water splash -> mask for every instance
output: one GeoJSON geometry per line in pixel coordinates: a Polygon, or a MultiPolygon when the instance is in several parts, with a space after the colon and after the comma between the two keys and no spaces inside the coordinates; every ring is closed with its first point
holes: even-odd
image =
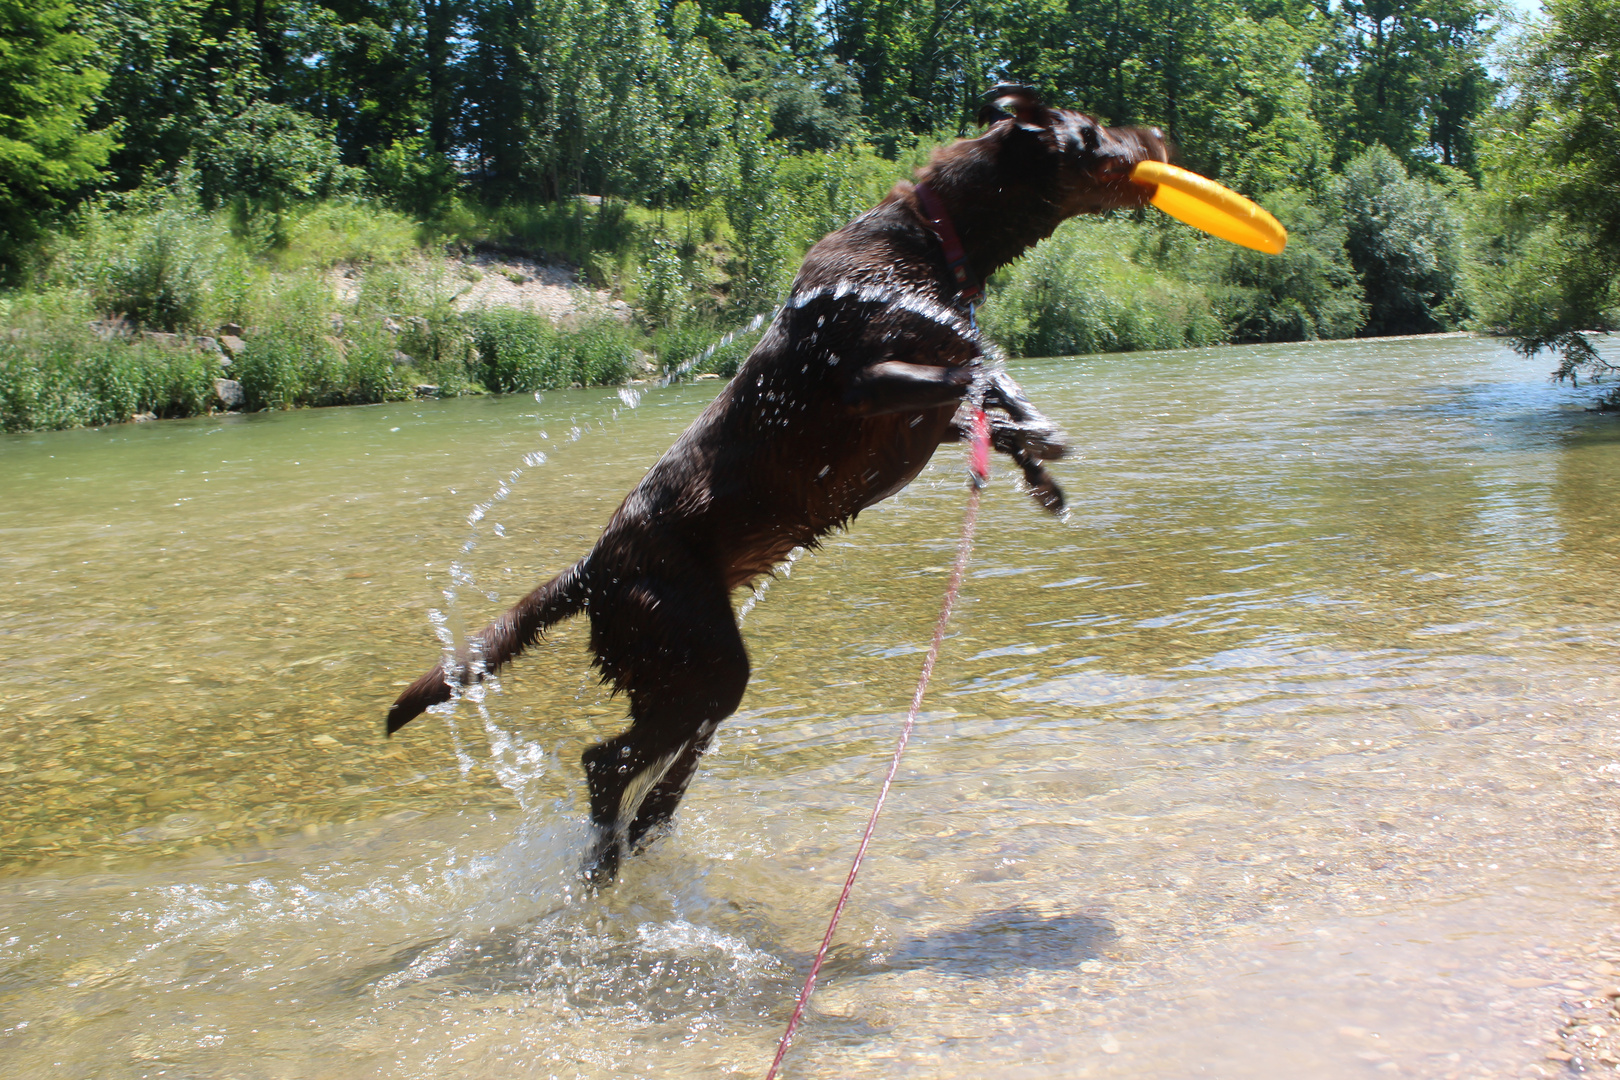
{"type": "Polygon", "coordinates": [[[666,387],[678,381],[696,367],[710,359],[721,349],[732,343],[738,337],[754,332],[771,320],[782,310],[785,305],[780,305],[769,312],[756,315],[743,326],[729,331],[701,352],[669,370],[656,384],[660,387],[666,387]]]}
{"type": "MultiPolygon", "coordinates": [[[[429,711],[442,716],[451,732],[454,751],[464,782],[483,764],[514,797],[525,812],[535,809],[533,790],[556,756],[541,743],[526,740],[501,725],[490,702],[502,690],[498,679],[485,673],[482,659],[474,649],[469,654],[468,686],[453,685],[451,699],[429,711]],[[456,723],[456,714],[460,701],[467,700],[476,711],[488,748],[488,762],[480,762],[469,750],[456,723]]],[[[465,589],[479,589],[473,574],[464,560],[450,563],[450,584],[443,590],[444,608],[429,612],[449,670],[461,661],[461,644],[468,636],[449,614],[458,611],[458,602],[465,589]]],[[[480,530],[492,510],[508,497],[526,471],[547,464],[547,453],[536,449],[524,455],[522,463],[501,482],[489,498],[472,506],[465,519],[470,532],[459,549],[463,560],[472,555],[481,541],[480,530]]],[[[655,386],[667,387],[742,335],[753,333],[782,310],[782,305],[725,334],[702,352],[671,370],[655,386]]],[[[615,391],[620,404],[629,410],[639,407],[644,395],[638,388],[623,386],[615,391]]],[[[570,421],[568,440],[573,443],[601,430],[603,425],[570,421]]],[[[739,621],[759,602],[773,578],[766,578],[740,608],[739,621]]],[[[797,547],[777,573],[784,577],[790,575],[793,563],[805,550],[797,547]]],[[[503,526],[495,521],[491,529],[499,538],[507,535],[503,526]]],[[[481,592],[491,603],[499,601],[499,594],[491,590],[481,592]]],[[[614,408],[609,419],[616,420],[620,411],[614,408]]],[[[549,441],[549,434],[542,429],[539,438],[549,441]]],[[[535,403],[542,403],[542,394],[535,392],[535,403]]]]}
{"type": "Polygon", "coordinates": [[[752,592],[737,609],[736,618],[737,622],[740,626],[749,614],[763,598],[775,578],[790,578],[795,562],[808,550],[801,546],[791,549],[782,565],[758,582],[752,592]]]}

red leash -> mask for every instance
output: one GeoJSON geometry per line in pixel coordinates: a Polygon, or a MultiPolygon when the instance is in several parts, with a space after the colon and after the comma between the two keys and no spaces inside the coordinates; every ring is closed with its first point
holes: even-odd
{"type": "Polygon", "coordinates": [[[941,647],[944,634],[962,584],[971,552],[981,491],[988,478],[989,450],[989,424],[983,409],[975,409],[970,460],[970,488],[961,536],[949,584],[917,686],[887,773],[883,781],[838,901],[765,1080],[774,1079],[792,1040],[811,994],[850,895],[881,811],[913,729],[941,647]]]}

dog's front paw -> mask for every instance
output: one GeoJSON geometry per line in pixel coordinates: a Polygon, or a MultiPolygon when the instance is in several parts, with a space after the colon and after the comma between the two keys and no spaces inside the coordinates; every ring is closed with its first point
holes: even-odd
{"type": "Polygon", "coordinates": [[[581,866],[580,876],[590,890],[596,890],[612,886],[616,880],[623,852],[622,837],[617,829],[598,825],[593,828],[595,833],[581,866]]]}
{"type": "Polygon", "coordinates": [[[1059,460],[1067,455],[1068,447],[1064,433],[1044,417],[1037,421],[1018,422],[992,415],[992,443],[997,450],[1018,460],[1049,461],[1059,460]]]}
{"type": "Polygon", "coordinates": [[[1036,461],[1026,461],[1021,463],[1025,479],[1027,493],[1044,509],[1056,516],[1062,515],[1066,509],[1066,495],[1048,471],[1036,461]]]}
{"type": "Polygon", "coordinates": [[[1017,438],[1028,457],[1041,461],[1053,461],[1063,459],[1067,454],[1069,449],[1064,433],[1051,422],[1045,422],[1040,424],[1024,423],[1017,425],[1017,438]]]}

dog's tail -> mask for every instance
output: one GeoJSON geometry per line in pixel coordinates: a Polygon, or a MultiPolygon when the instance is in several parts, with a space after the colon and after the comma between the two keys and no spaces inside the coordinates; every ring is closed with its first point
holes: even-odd
{"type": "Polygon", "coordinates": [[[453,661],[442,661],[402,692],[387,714],[386,731],[389,736],[431,706],[448,701],[452,697],[451,678],[464,686],[496,671],[536,642],[547,627],[581,611],[587,599],[588,558],[534,590],[472,639],[467,650],[453,661]],[[471,663],[475,656],[479,665],[471,663]]]}

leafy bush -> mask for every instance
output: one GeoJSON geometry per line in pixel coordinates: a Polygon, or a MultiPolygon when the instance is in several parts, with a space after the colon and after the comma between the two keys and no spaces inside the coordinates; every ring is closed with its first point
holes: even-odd
{"type": "Polygon", "coordinates": [[[667,326],[678,317],[686,306],[688,291],[684,263],[674,243],[664,238],[654,238],[650,244],[651,249],[642,269],[640,285],[640,307],[647,321],[654,326],[667,326]]]}
{"type": "Polygon", "coordinates": [[[403,353],[421,380],[438,387],[441,395],[461,394],[475,389],[469,369],[470,329],[467,319],[454,309],[452,301],[467,282],[425,268],[398,265],[370,269],[366,274],[352,314],[360,327],[394,327],[387,354],[403,353]]]}
{"type": "Polygon", "coordinates": [[[667,375],[679,378],[689,378],[704,374],[716,374],[729,378],[733,376],[764,333],[764,324],[751,330],[743,326],[724,333],[712,320],[690,315],[654,335],[652,344],[662,370],[667,375]]]}
{"type": "Polygon", "coordinates": [[[241,382],[247,409],[286,409],[304,405],[329,405],[354,400],[349,393],[344,345],[333,333],[328,300],[315,280],[290,281],[270,295],[259,325],[249,330],[246,345],[233,364],[232,373],[241,382]]]}
{"type": "Polygon", "coordinates": [[[543,252],[562,257],[578,266],[586,266],[596,257],[611,280],[619,267],[631,265],[642,248],[642,226],[652,215],[634,212],[625,202],[608,198],[595,205],[582,197],[551,203],[510,203],[494,208],[477,208],[475,218],[452,237],[468,245],[492,241],[529,252],[543,252]]]}
{"type": "Polygon", "coordinates": [[[470,317],[478,378],[487,389],[498,392],[533,391],[577,385],[609,385],[626,380],[636,359],[627,327],[609,318],[589,319],[573,330],[555,327],[545,315],[522,309],[505,308],[482,311],[470,317]]]}
{"type": "Polygon", "coordinates": [[[1430,332],[1448,329],[1458,324],[1466,314],[1459,294],[1458,227],[1442,189],[1426,180],[1408,177],[1405,169],[1387,148],[1376,144],[1347,164],[1344,177],[1346,249],[1363,285],[1368,311],[1361,333],[1370,336],[1430,332]]]}
{"type": "Polygon", "coordinates": [[[897,180],[909,178],[911,171],[907,164],[883,159],[868,147],[854,146],[841,149],[782,157],[776,164],[774,202],[781,209],[793,252],[802,253],[828,233],[844,225],[880,201],[897,180]]]}
{"type": "Polygon", "coordinates": [[[196,160],[202,198],[209,208],[236,204],[280,212],[297,200],[327,198],[356,187],[359,173],[341,163],[339,151],[329,128],[320,120],[289,106],[261,100],[243,104],[237,112],[214,119],[200,142],[196,160]]]}
{"type": "Polygon", "coordinates": [[[0,6],[0,277],[12,278],[28,260],[28,248],[58,207],[98,180],[116,143],[115,128],[89,132],[85,119],[107,82],[107,74],[91,66],[97,43],[77,31],[82,25],[79,6],[65,0],[32,0],[0,6]]]}
{"type": "Polygon", "coordinates": [[[1129,230],[1125,224],[1073,221],[1061,226],[1051,238],[994,278],[980,318],[989,334],[1015,356],[1040,356],[1177,348],[1211,344],[1223,340],[1222,328],[1204,292],[1195,285],[1128,263],[1116,253],[1129,248],[1129,230]]]}
{"type": "Polygon", "coordinates": [[[121,316],[139,325],[170,330],[201,327],[209,292],[209,279],[220,254],[220,241],[208,219],[180,200],[151,213],[127,215],[101,229],[100,265],[89,268],[93,301],[104,316],[121,316]]]}
{"type": "Polygon", "coordinates": [[[0,428],[9,431],[70,428],[123,422],[148,411],[164,418],[206,413],[214,402],[214,378],[220,373],[216,357],[185,341],[160,343],[122,334],[103,337],[59,324],[14,329],[0,339],[0,428]]]}
{"type": "Polygon", "coordinates": [[[275,263],[287,268],[310,266],[327,267],[343,264],[386,264],[402,262],[414,256],[418,249],[417,225],[414,221],[395,211],[361,200],[324,201],[289,216],[284,226],[285,246],[276,253],[275,263]]]}
{"type": "Polygon", "coordinates": [[[432,149],[426,136],[418,136],[397,140],[387,147],[372,152],[369,172],[372,183],[380,194],[398,209],[425,221],[435,221],[445,218],[455,205],[460,178],[453,164],[447,156],[432,149]]]}
{"type": "Polygon", "coordinates": [[[394,337],[379,320],[372,319],[357,319],[346,335],[345,366],[345,394],[351,403],[372,403],[403,398],[409,393],[395,360],[397,351],[394,337]]]}
{"type": "Polygon", "coordinates": [[[731,271],[731,297],[740,311],[752,313],[769,307],[791,280],[794,254],[786,237],[788,213],[777,198],[778,149],[766,141],[766,121],[758,112],[740,108],[734,123],[737,167],[734,180],[725,192],[724,203],[733,234],[735,257],[731,271]]]}
{"type": "Polygon", "coordinates": [[[1365,319],[1365,305],[1345,248],[1346,230],[1334,215],[1325,212],[1302,192],[1280,191],[1265,200],[1266,205],[1289,230],[1289,242],[1283,254],[1274,257],[1216,241],[1204,246],[1213,265],[1211,297],[1225,327],[1228,339],[1236,343],[1311,340],[1349,337],[1355,334],[1365,319]]]}
{"type": "MultiPolygon", "coordinates": [[[[1591,232],[1557,212],[1545,213],[1532,223],[1503,210],[1501,199],[1481,199],[1482,235],[1473,236],[1473,257],[1470,261],[1470,286],[1478,310],[1477,325],[1489,331],[1509,335],[1515,349],[1529,356],[1550,349],[1559,358],[1553,377],[1575,381],[1583,374],[1595,382],[1614,375],[1615,365],[1600,355],[1585,332],[1620,329],[1620,280],[1591,232]]],[[[1620,405],[1620,391],[1610,396],[1620,405]]]]}

